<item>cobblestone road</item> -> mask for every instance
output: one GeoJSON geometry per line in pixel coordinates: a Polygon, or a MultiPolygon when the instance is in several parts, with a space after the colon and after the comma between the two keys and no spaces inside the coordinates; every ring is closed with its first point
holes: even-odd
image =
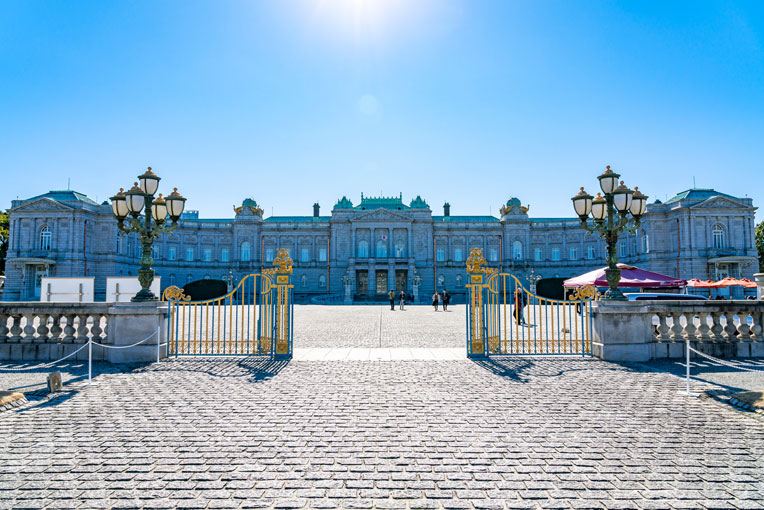
{"type": "Polygon", "coordinates": [[[365,347],[374,348],[416,347],[441,348],[465,348],[465,305],[452,305],[446,313],[439,309],[436,313],[431,306],[406,306],[404,310],[391,311],[389,305],[341,306],[295,305],[295,321],[294,344],[295,348],[365,347]]]}
{"type": "Polygon", "coordinates": [[[643,372],[593,359],[513,359],[488,363],[465,361],[332,362],[294,361],[289,364],[248,359],[171,361],[98,376],[96,385],[0,414],[0,508],[689,508],[764,508],[764,421],[708,399],[690,399],[676,395],[681,379],[657,372],[643,372]]]}

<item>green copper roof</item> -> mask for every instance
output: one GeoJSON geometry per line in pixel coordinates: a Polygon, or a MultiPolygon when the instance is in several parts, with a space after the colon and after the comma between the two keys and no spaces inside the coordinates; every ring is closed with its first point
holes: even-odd
{"type": "Polygon", "coordinates": [[[665,202],[667,204],[677,202],[681,200],[698,200],[700,201],[708,199],[715,196],[720,196],[738,201],[738,198],[724,193],[718,192],[712,189],[693,188],[693,189],[686,190],[679,193],[665,202]]]}
{"type": "Polygon", "coordinates": [[[476,215],[474,216],[432,216],[433,222],[497,222],[500,220],[498,218],[488,215],[476,215]]]}
{"type": "Polygon", "coordinates": [[[417,195],[415,199],[410,202],[410,208],[418,208],[425,209],[429,208],[429,206],[425,200],[420,197],[422,196],[417,195]]]}
{"type": "Polygon", "coordinates": [[[42,195],[36,196],[29,199],[27,201],[35,200],[41,198],[47,198],[58,201],[64,202],[68,201],[70,202],[77,201],[87,203],[93,205],[99,205],[98,203],[81,193],[71,190],[52,190],[42,195]]]}
{"type": "Polygon", "coordinates": [[[397,210],[405,210],[410,208],[402,203],[402,193],[397,197],[365,197],[362,192],[361,197],[361,203],[354,208],[357,210],[364,210],[381,208],[397,210]]]}
{"type": "Polygon", "coordinates": [[[352,201],[351,201],[345,196],[343,196],[342,199],[338,200],[337,204],[335,204],[335,208],[338,209],[352,209],[353,207],[352,201]]]}
{"type": "Polygon", "coordinates": [[[317,218],[312,216],[272,216],[265,219],[264,218],[264,222],[284,223],[293,222],[326,222],[330,221],[331,217],[327,216],[322,216],[317,218]]]}

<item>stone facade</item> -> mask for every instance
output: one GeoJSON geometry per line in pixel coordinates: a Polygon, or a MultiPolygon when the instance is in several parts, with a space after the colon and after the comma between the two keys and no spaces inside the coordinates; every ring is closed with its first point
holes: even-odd
{"type": "MultiPolygon", "coordinates": [[[[357,206],[344,196],[336,203],[329,216],[320,216],[317,203],[312,216],[264,217],[262,208],[252,199],[245,200],[230,219],[202,219],[195,210],[185,213],[176,232],[160,236],[155,245],[154,267],[164,287],[202,279],[225,279],[232,274],[234,282],[269,265],[279,248],[288,248],[294,261],[294,285],[297,298],[344,293],[343,277],[350,277],[353,294],[358,300],[379,298],[390,289],[414,293],[414,282],[421,278],[418,292],[422,299],[445,287],[457,298],[463,293],[466,280],[465,261],[471,247],[482,247],[489,265],[517,275],[524,281],[531,269],[545,278],[574,276],[604,265],[605,249],[603,240],[582,230],[576,218],[531,218],[519,199],[512,198],[500,209],[500,216],[451,216],[449,204],[444,205],[443,215],[436,215],[420,196],[406,204],[401,197],[363,197],[357,206]]],[[[75,191],[53,191],[30,199],[13,201],[10,211],[10,243],[3,300],[38,300],[41,276],[95,277],[95,300],[104,300],[106,277],[135,275],[139,262],[140,243],[136,236],[119,234],[108,203],[99,204],[75,191]]],[[[622,236],[619,247],[619,261],[681,278],[717,279],[727,275],[750,278],[757,268],[754,241],[754,208],[750,198],[738,198],[708,189],[691,189],[665,202],[650,203],[641,228],[635,233],[622,236]]]]}

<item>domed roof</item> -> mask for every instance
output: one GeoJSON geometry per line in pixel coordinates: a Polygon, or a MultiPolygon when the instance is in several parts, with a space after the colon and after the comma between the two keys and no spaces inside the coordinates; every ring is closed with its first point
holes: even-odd
{"type": "Polygon", "coordinates": [[[242,203],[242,207],[257,207],[258,205],[256,201],[254,199],[250,198],[245,198],[242,203]]]}
{"type": "Polygon", "coordinates": [[[507,208],[508,207],[515,206],[520,206],[521,204],[521,200],[515,197],[511,197],[506,203],[507,208]]]}

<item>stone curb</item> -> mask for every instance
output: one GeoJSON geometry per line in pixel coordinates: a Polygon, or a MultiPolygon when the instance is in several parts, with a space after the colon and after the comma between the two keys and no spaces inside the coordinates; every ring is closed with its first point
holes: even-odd
{"type": "Polygon", "coordinates": [[[764,409],[756,408],[749,403],[743,402],[734,397],[730,397],[729,401],[728,399],[729,404],[742,409],[764,415],[764,409]]]}
{"type": "Polygon", "coordinates": [[[23,395],[22,397],[16,400],[5,405],[0,407],[0,412],[8,411],[26,404],[29,401],[23,395]]]}

